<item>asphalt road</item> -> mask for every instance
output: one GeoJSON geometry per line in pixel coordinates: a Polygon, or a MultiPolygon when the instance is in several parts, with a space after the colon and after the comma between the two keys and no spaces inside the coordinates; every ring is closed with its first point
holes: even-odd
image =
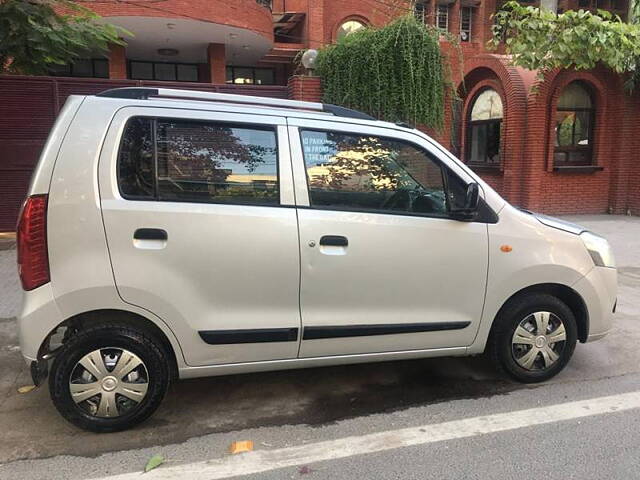
{"type": "Polygon", "coordinates": [[[150,456],[161,453],[168,461],[144,478],[195,478],[195,472],[205,472],[203,478],[227,478],[229,473],[252,473],[245,478],[387,479],[402,478],[529,478],[542,475],[558,478],[640,478],[640,410],[624,396],[640,390],[640,217],[589,216],[572,219],[611,239],[619,267],[620,295],[613,333],[601,341],[579,346],[568,368],[552,381],[531,388],[498,377],[482,358],[443,359],[363,365],[192,380],[174,384],[163,406],[149,422],[129,432],[101,436],[80,431],[63,421],[50,404],[46,388],[19,395],[17,387],[31,382],[18,352],[14,319],[10,318],[15,301],[12,250],[0,251],[0,318],[0,349],[0,479],[75,479],[100,478],[141,471],[150,456]],[[229,444],[239,440],[253,440],[254,453],[228,455],[229,444]],[[466,419],[489,427],[465,430],[449,422],[466,419]],[[423,436],[407,446],[405,429],[424,431],[423,436]],[[503,428],[496,416],[525,420],[503,428]],[[598,409],[598,403],[610,398],[622,404],[598,409]],[[371,436],[383,431],[384,441],[371,436]],[[444,432],[442,437],[431,437],[432,432],[444,432]]]}

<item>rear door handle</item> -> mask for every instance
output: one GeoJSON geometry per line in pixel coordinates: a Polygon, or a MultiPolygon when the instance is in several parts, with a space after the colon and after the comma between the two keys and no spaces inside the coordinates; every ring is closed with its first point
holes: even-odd
{"type": "Polygon", "coordinates": [[[162,229],[152,228],[140,228],[134,231],[134,239],[139,240],[168,240],[168,235],[166,231],[162,229]]]}
{"type": "Polygon", "coordinates": [[[345,236],[330,235],[326,235],[321,237],[320,241],[320,245],[323,246],[348,247],[348,240],[345,236]]]}

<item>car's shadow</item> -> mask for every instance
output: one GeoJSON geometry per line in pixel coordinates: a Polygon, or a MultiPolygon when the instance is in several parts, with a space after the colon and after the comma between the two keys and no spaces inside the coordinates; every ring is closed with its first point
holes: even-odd
{"type": "Polygon", "coordinates": [[[456,399],[485,397],[508,392],[523,387],[498,375],[484,356],[466,358],[446,358],[376,363],[216,377],[180,381],[174,384],[156,417],[156,422],[170,421],[177,416],[187,416],[197,424],[206,423],[209,431],[221,432],[251,427],[291,424],[320,425],[339,420],[456,399]]]}
{"type": "MultiPolygon", "coordinates": [[[[93,456],[112,451],[177,443],[210,433],[235,432],[243,429],[284,425],[294,425],[312,428],[340,420],[466,398],[480,398],[509,392],[524,386],[499,377],[484,357],[431,359],[341,366],[248,374],[187,380],[174,382],[160,408],[148,421],[128,431],[100,435],[80,430],[63,420],[51,403],[46,385],[26,395],[19,395],[11,388],[7,399],[0,410],[0,423],[6,424],[6,443],[0,450],[0,463],[21,459],[63,455],[93,456]]],[[[18,383],[28,383],[28,372],[17,352],[11,352],[9,369],[4,373],[21,371],[18,383]]]]}

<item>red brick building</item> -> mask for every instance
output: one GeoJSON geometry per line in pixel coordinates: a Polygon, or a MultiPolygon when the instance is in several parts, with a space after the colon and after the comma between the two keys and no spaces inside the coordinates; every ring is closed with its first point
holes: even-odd
{"type": "MultiPolygon", "coordinates": [[[[448,113],[444,130],[430,133],[476,170],[512,203],[547,213],[640,213],[640,135],[634,133],[640,121],[640,95],[626,95],[621,77],[601,68],[588,72],[558,71],[539,79],[535,73],[511,66],[505,56],[485,50],[490,34],[491,16],[497,9],[497,0],[421,0],[414,6],[398,0],[137,0],[126,1],[88,0],[82,3],[103,16],[104,20],[121,26],[134,33],[125,47],[113,46],[107,58],[97,55],[51,71],[52,77],[0,77],[0,199],[0,231],[11,229],[30,174],[57,111],[68,93],[90,93],[116,86],[166,84],[190,88],[318,100],[322,92],[318,78],[296,75],[295,56],[304,49],[317,48],[366,25],[380,26],[411,9],[419,18],[460,38],[464,61],[461,65],[450,44],[441,44],[450,57],[453,76],[461,100],[448,113]]],[[[628,0],[592,0],[544,0],[546,7],[561,9],[604,8],[625,17],[629,8],[628,0]]]]}

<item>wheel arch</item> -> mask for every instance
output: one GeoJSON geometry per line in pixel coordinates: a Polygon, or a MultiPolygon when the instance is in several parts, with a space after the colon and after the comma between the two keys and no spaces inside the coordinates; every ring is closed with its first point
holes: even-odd
{"type": "Polygon", "coordinates": [[[492,331],[497,319],[502,313],[506,307],[519,298],[534,293],[544,293],[552,295],[566,304],[575,316],[578,332],[578,338],[581,343],[585,343],[589,333],[589,316],[586,304],[580,294],[570,287],[566,285],[555,283],[540,283],[528,286],[512,294],[501,306],[493,320],[492,331]]]}
{"type": "Polygon", "coordinates": [[[65,328],[65,334],[61,341],[63,343],[66,341],[68,332],[78,331],[104,321],[115,322],[138,329],[157,340],[167,354],[169,361],[170,374],[172,379],[178,378],[178,373],[179,369],[176,349],[168,336],[156,323],[140,314],[135,312],[124,310],[106,308],[88,311],[73,315],[62,322],[55,327],[44,340],[38,353],[38,359],[56,356],[55,353],[56,348],[52,347],[51,342],[52,338],[61,327],[65,328]]]}

